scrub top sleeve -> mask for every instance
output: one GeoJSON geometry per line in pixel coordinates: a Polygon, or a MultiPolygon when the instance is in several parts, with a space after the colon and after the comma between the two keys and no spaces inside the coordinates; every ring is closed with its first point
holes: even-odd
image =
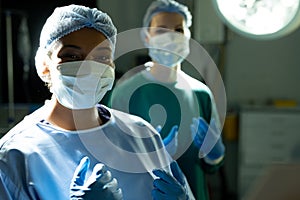
{"type": "Polygon", "coordinates": [[[200,164],[204,172],[208,174],[212,174],[216,173],[219,169],[224,163],[224,159],[222,159],[219,163],[214,165],[206,163],[204,160],[205,159],[201,159],[197,162],[199,162],[199,166],[200,164]]]}
{"type": "Polygon", "coordinates": [[[2,199],[13,200],[11,194],[10,196],[9,191],[4,181],[6,178],[7,180],[7,178],[3,172],[2,173],[2,169],[0,169],[0,199],[2,199]]]}
{"type": "Polygon", "coordinates": [[[203,91],[196,91],[196,96],[198,100],[198,104],[201,117],[203,117],[206,121],[207,123],[211,123],[210,122],[212,115],[212,102],[210,96],[207,92],[203,91]]]}
{"type": "MultiPolygon", "coordinates": [[[[12,172],[8,170],[8,166],[2,161],[0,159],[0,199],[7,200],[16,200],[14,199],[23,200],[30,200],[29,196],[24,192],[23,187],[17,187],[18,184],[12,181],[12,179],[10,175],[12,174],[12,172]]],[[[20,182],[19,185],[22,185],[20,182]]]]}
{"type": "MultiPolygon", "coordinates": [[[[220,121],[219,123],[219,117],[215,107],[215,103],[213,98],[209,93],[202,91],[201,92],[197,91],[196,94],[197,97],[199,102],[199,108],[203,118],[209,123],[213,117],[216,117],[216,120],[219,125],[220,121]]],[[[197,161],[202,168],[205,173],[212,174],[218,171],[220,167],[224,164],[224,159],[220,162],[219,163],[214,165],[206,163],[204,160],[205,159],[200,159],[197,161]]]]}

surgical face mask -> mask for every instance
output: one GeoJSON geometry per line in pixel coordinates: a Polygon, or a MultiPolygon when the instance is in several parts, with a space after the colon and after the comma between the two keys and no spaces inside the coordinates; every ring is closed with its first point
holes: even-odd
{"type": "Polygon", "coordinates": [[[50,71],[52,85],[50,90],[56,97],[60,104],[68,108],[73,109],[86,109],[94,107],[104,96],[108,90],[112,88],[114,80],[114,70],[111,66],[101,63],[93,61],[76,61],[74,62],[69,62],[63,63],[57,66],[50,71]]]}
{"type": "Polygon", "coordinates": [[[162,65],[169,67],[173,67],[180,63],[188,56],[189,52],[189,37],[188,37],[183,34],[175,32],[169,32],[161,34],[150,37],[149,42],[149,55],[152,59],[154,61],[162,65]]]}

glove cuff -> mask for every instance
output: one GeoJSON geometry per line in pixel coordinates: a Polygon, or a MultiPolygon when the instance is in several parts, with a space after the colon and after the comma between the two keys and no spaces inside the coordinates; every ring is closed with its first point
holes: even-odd
{"type": "Polygon", "coordinates": [[[205,157],[203,158],[206,163],[212,165],[214,165],[218,164],[223,160],[224,156],[223,154],[222,156],[218,158],[213,160],[207,157],[205,157]]]}

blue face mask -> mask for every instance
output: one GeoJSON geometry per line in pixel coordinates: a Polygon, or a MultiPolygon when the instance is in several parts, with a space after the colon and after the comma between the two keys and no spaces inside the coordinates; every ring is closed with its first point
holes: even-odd
{"type": "Polygon", "coordinates": [[[166,32],[168,33],[160,34],[149,38],[149,55],[152,59],[153,61],[165,66],[169,67],[173,67],[180,63],[188,56],[189,52],[189,37],[185,36],[184,34],[173,32],[166,32]]]}

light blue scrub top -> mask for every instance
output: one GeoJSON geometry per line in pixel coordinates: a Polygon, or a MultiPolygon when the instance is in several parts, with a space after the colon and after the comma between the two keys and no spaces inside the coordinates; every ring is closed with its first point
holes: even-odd
{"type": "Polygon", "coordinates": [[[158,133],[145,121],[138,117],[104,107],[99,105],[99,111],[104,111],[109,117],[108,121],[102,126],[87,130],[77,131],[66,131],[52,125],[45,121],[43,115],[47,106],[44,106],[26,117],[0,140],[0,199],[25,200],[31,199],[56,200],[62,200],[69,199],[69,190],[74,171],[83,156],[88,156],[91,160],[91,164],[87,177],[89,176],[95,164],[99,162],[104,163],[118,181],[119,186],[122,190],[124,199],[137,200],[141,200],[152,199],[151,194],[153,187],[153,181],[155,177],[151,171],[155,168],[163,168],[170,173],[169,165],[172,160],[163,147],[161,139],[158,133]]]}

